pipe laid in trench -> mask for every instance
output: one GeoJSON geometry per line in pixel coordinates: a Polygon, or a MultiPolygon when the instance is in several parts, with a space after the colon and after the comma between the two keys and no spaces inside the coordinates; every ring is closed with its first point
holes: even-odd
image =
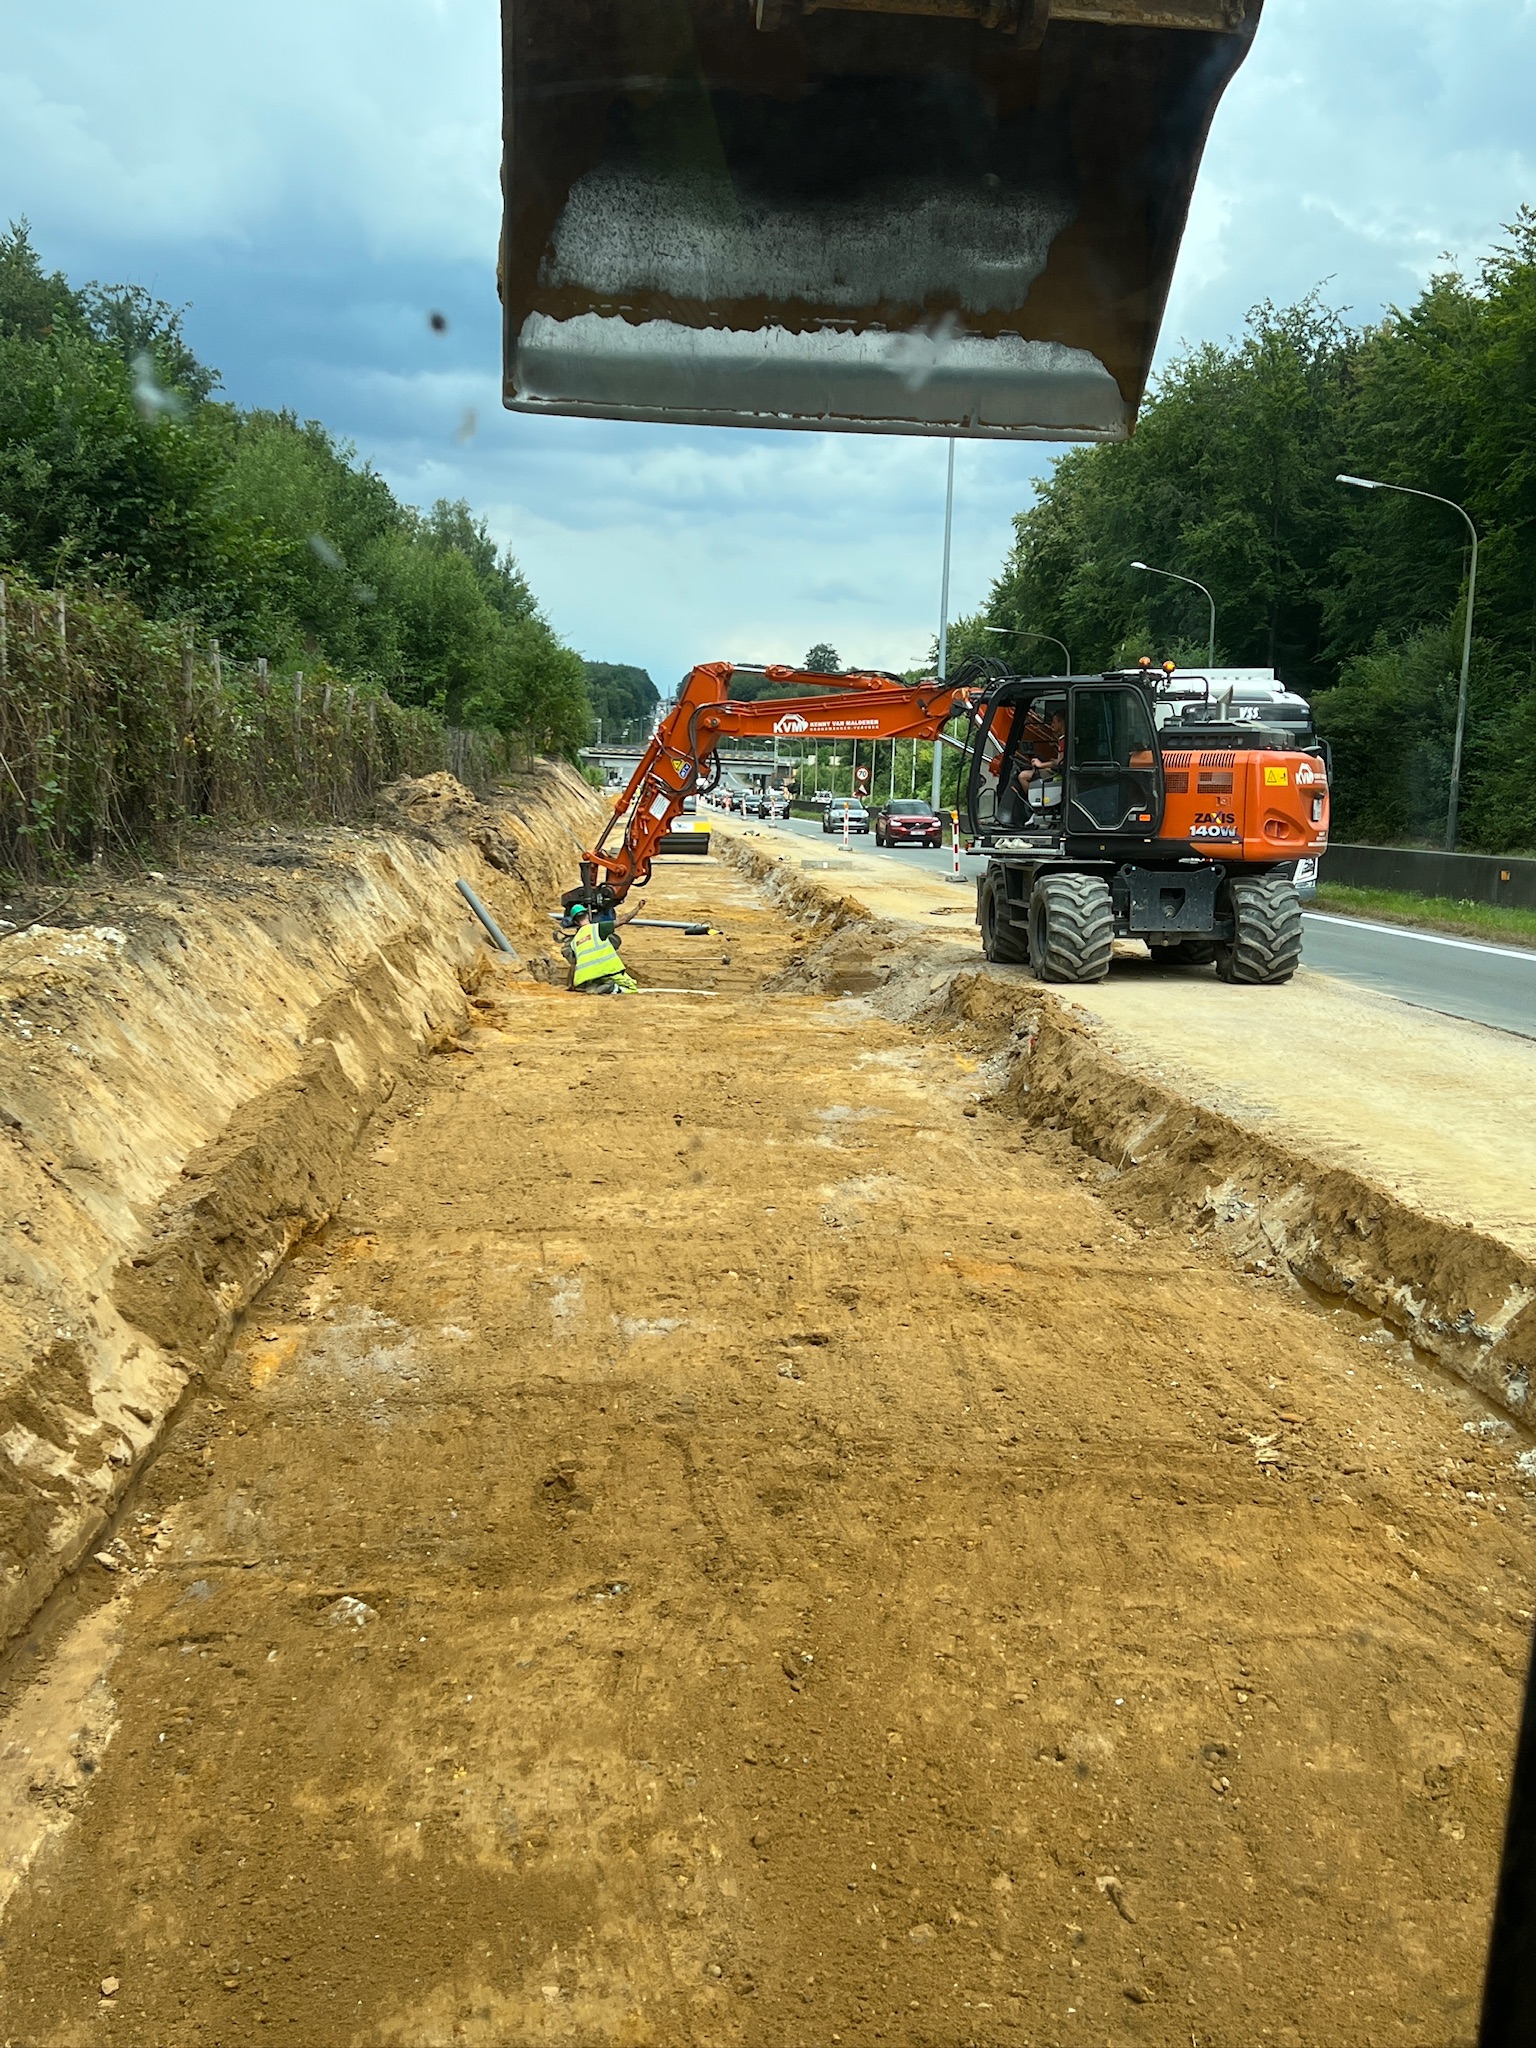
{"type": "Polygon", "coordinates": [[[492,915],[470,885],[461,878],[455,883],[459,892],[500,951],[515,960],[520,957],[492,915]]]}

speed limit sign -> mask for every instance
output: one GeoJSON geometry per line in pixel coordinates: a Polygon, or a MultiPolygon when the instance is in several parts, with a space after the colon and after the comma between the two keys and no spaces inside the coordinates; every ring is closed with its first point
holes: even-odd
{"type": "Polygon", "coordinates": [[[864,765],[860,765],[855,771],[855,784],[857,792],[861,795],[867,793],[870,785],[870,769],[864,765]]]}

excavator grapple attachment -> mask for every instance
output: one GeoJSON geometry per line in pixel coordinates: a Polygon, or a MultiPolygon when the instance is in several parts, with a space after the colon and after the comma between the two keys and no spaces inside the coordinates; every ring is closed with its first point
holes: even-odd
{"type": "Polygon", "coordinates": [[[1249,48],[1263,0],[504,0],[506,218],[502,253],[506,402],[517,410],[696,423],[1056,439],[1122,439],[1130,432],[1148,373],[1201,152],[1220,95],[1249,48]]]}

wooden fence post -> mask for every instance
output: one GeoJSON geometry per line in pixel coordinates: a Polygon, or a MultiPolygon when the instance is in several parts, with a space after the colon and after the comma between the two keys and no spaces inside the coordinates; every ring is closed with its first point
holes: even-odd
{"type": "Polygon", "coordinates": [[[178,833],[186,814],[187,752],[193,735],[195,674],[195,648],[190,629],[183,634],[180,658],[181,682],[181,696],[177,728],[175,796],[176,800],[178,833]]]}

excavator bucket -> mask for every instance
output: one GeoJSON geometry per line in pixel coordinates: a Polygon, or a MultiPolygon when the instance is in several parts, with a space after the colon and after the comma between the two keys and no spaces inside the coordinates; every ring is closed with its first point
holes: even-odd
{"type": "Polygon", "coordinates": [[[1220,95],[1250,46],[1263,0],[504,0],[506,218],[502,253],[506,404],[520,410],[675,422],[1054,439],[1120,440],[1130,434],[1149,370],[1200,156],[1220,95]]]}

